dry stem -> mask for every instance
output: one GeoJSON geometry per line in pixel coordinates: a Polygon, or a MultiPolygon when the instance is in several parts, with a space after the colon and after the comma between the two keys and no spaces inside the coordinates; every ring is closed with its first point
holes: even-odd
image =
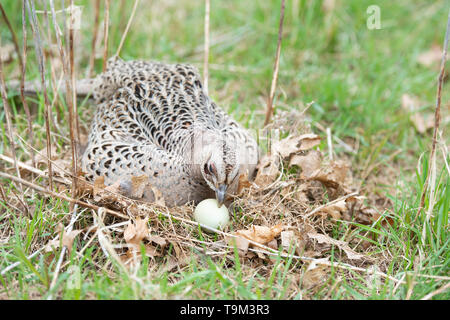
{"type": "Polygon", "coordinates": [[[271,86],[270,93],[267,103],[266,117],[264,124],[265,126],[270,122],[273,111],[273,103],[275,92],[278,77],[279,67],[279,62],[281,50],[282,33],[283,27],[284,16],[285,6],[285,0],[281,0],[280,20],[279,25],[278,39],[276,56],[273,75],[271,86]]]}

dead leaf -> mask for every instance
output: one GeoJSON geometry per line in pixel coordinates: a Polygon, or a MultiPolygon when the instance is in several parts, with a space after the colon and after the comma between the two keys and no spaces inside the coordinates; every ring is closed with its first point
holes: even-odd
{"type": "Polygon", "coordinates": [[[333,12],[335,7],[335,0],[323,0],[322,5],[322,10],[327,14],[329,14],[333,12]]]}
{"type": "Polygon", "coordinates": [[[253,225],[250,229],[246,230],[239,230],[234,233],[236,235],[241,236],[247,239],[264,245],[271,241],[281,233],[283,228],[284,227],[280,224],[272,227],[261,226],[257,226],[253,225]]]}
{"type": "MultiPolygon", "coordinates": [[[[118,181],[111,185],[105,187],[104,180],[104,176],[99,176],[94,181],[93,191],[94,201],[104,203],[113,203],[124,199],[120,196],[123,194],[123,190],[121,186],[121,181],[118,181]]],[[[123,202],[122,205],[126,205],[123,202]]]]}
{"type": "Polygon", "coordinates": [[[284,250],[289,251],[292,247],[293,245],[294,247],[296,246],[296,242],[294,236],[294,232],[292,231],[282,231],[281,234],[281,244],[284,250]]]}
{"type": "Polygon", "coordinates": [[[148,218],[142,219],[139,217],[137,217],[134,224],[130,221],[127,227],[124,232],[124,238],[130,249],[131,250],[139,251],[141,241],[148,236],[149,232],[148,226],[147,224],[148,218]]]}
{"type": "Polygon", "coordinates": [[[148,241],[153,242],[160,246],[162,248],[164,248],[168,243],[166,239],[157,235],[148,235],[146,238],[148,241]]]}
{"type": "MultiPolygon", "coordinates": [[[[62,238],[62,243],[63,247],[67,247],[68,253],[70,254],[72,249],[74,240],[76,236],[82,232],[84,230],[73,230],[69,232],[65,232],[63,229],[62,238]]],[[[51,252],[60,247],[60,236],[61,232],[56,238],[52,240],[47,243],[44,249],[45,252],[51,252]]]]}
{"type": "Polygon", "coordinates": [[[273,154],[277,153],[283,158],[287,158],[293,154],[299,152],[308,150],[316,146],[320,143],[320,138],[317,134],[309,133],[298,136],[290,136],[277,142],[273,144],[272,149],[273,154]]]}
{"type": "Polygon", "coordinates": [[[248,172],[246,172],[241,174],[240,173],[238,185],[238,189],[237,194],[240,195],[243,190],[250,187],[252,185],[248,179],[248,172]]]}
{"type": "Polygon", "coordinates": [[[364,258],[368,259],[369,258],[365,256],[356,252],[350,248],[348,244],[344,241],[334,239],[327,235],[314,232],[311,232],[307,234],[310,239],[316,240],[319,244],[323,244],[334,245],[338,247],[339,249],[344,251],[349,259],[354,260],[358,260],[364,258]]]}
{"type": "Polygon", "coordinates": [[[442,58],[443,52],[443,51],[440,45],[434,44],[430,49],[420,54],[417,58],[417,62],[422,65],[426,67],[439,66],[440,63],[442,58]]]}
{"type": "Polygon", "coordinates": [[[149,179],[147,175],[142,175],[140,176],[132,176],[131,179],[131,192],[130,196],[133,198],[142,198],[145,189],[149,183],[149,179]]]}
{"type": "Polygon", "coordinates": [[[332,161],[329,165],[323,166],[320,170],[308,177],[309,180],[315,180],[319,181],[328,187],[331,187],[336,189],[341,186],[342,187],[345,185],[346,177],[349,170],[349,165],[342,161],[332,161]]]}
{"type": "Polygon", "coordinates": [[[322,161],[322,155],[320,151],[316,150],[310,150],[307,154],[303,155],[293,155],[290,159],[289,166],[297,166],[301,168],[301,179],[307,179],[313,176],[318,173],[321,167],[322,161]]]}
{"type": "Polygon", "coordinates": [[[154,197],[154,202],[155,204],[160,206],[165,207],[165,200],[162,194],[157,188],[152,186],[151,189],[153,193],[154,197]]]}
{"type": "Polygon", "coordinates": [[[328,215],[337,220],[341,219],[343,214],[347,211],[346,201],[345,199],[324,207],[319,211],[318,210],[319,215],[320,213],[328,215]]]}
{"type": "Polygon", "coordinates": [[[8,43],[0,47],[0,56],[1,60],[3,63],[7,63],[13,60],[13,57],[15,53],[15,48],[13,44],[12,43],[8,43]]]}
{"type": "Polygon", "coordinates": [[[328,256],[327,258],[317,259],[311,262],[305,272],[302,278],[302,286],[306,289],[311,289],[318,286],[323,284],[328,278],[328,274],[330,271],[330,267],[324,264],[320,264],[321,261],[328,262],[328,256]]]}
{"type": "Polygon", "coordinates": [[[417,97],[412,96],[408,94],[403,94],[402,96],[401,105],[404,110],[410,114],[410,120],[413,124],[417,131],[422,134],[428,130],[434,127],[434,115],[429,112],[420,111],[421,103],[417,97]]]}
{"type": "Polygon", "coordinates": [[[63,246],[66,246],[69,254],[70,255],[73,245],[74,240],[77,235],[83,231],[81,230],[73,230],[67,233],[64,232],[63,235],[62,242],[63,246]]]}
{"type": "Polygon", "coordinates": [[[260,186],[265,186],[272,183],[277,178],[280,173],[279,170],[280,158],[285,159],[299,152],[303,152],[312,148],[320,143],[320,137],[315,134],[309,133],[298,136],[289,136],[286,138],[272,143],[272,147],[270,153],[262,157],[258,164],[258,171],[255,179],[255,183],[260,186]]]}
{"type": "Polygon", "coordinates": [[[279,159],[278,155],[264,155],[258,165],[258,171],[255,180],[255,182],[257,185],[262,187],[270,184],[277,178],[280,173],[279,170],[279,159]]]}
{"type": "Polygon", "coordinates": [[[241,236],[233,237],[226,236],[225,239],[228,244],[232,246],[237,246],[235,247],[239,250],[238,252],[240,256],[244,256],[247,254],[249,246],[249,241],[245,238],[241,236]]]}

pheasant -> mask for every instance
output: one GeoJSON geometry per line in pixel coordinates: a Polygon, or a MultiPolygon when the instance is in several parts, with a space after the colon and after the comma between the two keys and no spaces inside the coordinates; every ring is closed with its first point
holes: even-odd
{"type": "Polygon", "coordinates": [[[240,125],[213,102],[203,88],[199,73],[193,66],[181,64],[167,64],[143,61],[124,61],[118,58],[111,58],[108,62],[107,70],[95,79],[93,93],[97,108],[90,130],[87,146],[81,160],[82,169],[86,174],[86,178],[91,181],[103,175],[106,186],[120,181],[121,190],[130,193],[133,177],[148,177],[149,186],[142,193],[141,200],[153,202],[156,196],[152,187],[160,191],[167,206],[183,205],[189,202],[197,203],[204,199],[215,197],[221,206],[228,194],[236,194],[240,174],[247,173],[249,177],[253,177],[258,160],[258,148],[255,139],[240,125]]]}

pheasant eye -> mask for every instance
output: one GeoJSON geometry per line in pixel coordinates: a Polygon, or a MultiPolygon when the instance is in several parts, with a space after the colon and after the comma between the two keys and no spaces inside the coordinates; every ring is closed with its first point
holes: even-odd
{"type": "Polygon", "coordinates": [[[211,174],[211,171],[209,170],[210,166],[211,165],[205,164],[204,167],[204,172],[209,175],[211,174]]]}
{"type": "Polygon", "coordinates": [[[214,174],[216,174],[216,169],[214,165],[215,164],[205,164],[204,167],[204,172],[209,175],[214,174]]]}

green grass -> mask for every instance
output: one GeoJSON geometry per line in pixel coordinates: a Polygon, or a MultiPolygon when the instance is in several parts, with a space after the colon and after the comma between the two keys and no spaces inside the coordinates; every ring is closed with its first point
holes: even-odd
{"type": "MultiPolygon", "coordinates": [[[[443,41],[449,4],[445,1],[337,1],[333,14],[324,14],[320,1],[287,1],[278,86],[275,102],[276,110],[299,108],[314,100],[308,114],[311,120],[331,127],[333,134],[344,140],[359,142],[357,155],[350,155],[355,176],[361,175],[365,166],[379,163],[368,178],[379,177],[381,182],[363,184],[362,191],[390,199],[392,205],[383,214],[392,218],[392,225],[379,221],[369,226],[348,222],[338,222],[332,234],[337,240],[349,235],[371,242],[378,251],[388,255],[387,274],[407,282],[397,287],[392,281],[380,280],[378,285],[370,288],[361,274],[334,269],[326,281],[312,292],[303,287],[301,280],[306,269],[299,261],[279,258],[259,272],[239,259],[213,259],[198,252],[183,270],[168,272],[156,267],[145,257],[137,274],[131,277],[112,261],[113,271],[98,268],[108,262],[95,241],[81,256],[74,253],[88,241],[78,238],[71,256],[61,272],[53,293],[49,289],[58,254],[46,253],[30,260],[25,258],[54,236],[59,222],[68,223],[69,205],[62,201],[35,194],[25,199],[34,210],[31,216],[20,215],[1,199],[0,224],[0,270],[20,260],[19,266],[0,277],[0,298],[19,299],[45,298],[51,295],[66,299],[127,299],[160,298],[227,299],[300,299],[419,299],[445,285],[449,281],[438,278],[450,275],[448,215],[450,199],[449,175],[442,163],[442,153],[438,150],[438,172],[435,187],[436,201],[431,218],[427,222],[424,213],[415,219],[427,171],[431,134],[419,135],[401,106],[401,95],[407,92],[424,101],[423,112],[434,111],[437,77],[437,70],[417,64],[418,55],[443,41]],[[374,3],[381,8],[381,30],[368,30],[366,8],[374,3]],[[70,266],[79,267],[82,281],[81,290],[67,288],[70,266]]],[[[280,1],[223,1],[211,0],[210,96],[248,128],[261,128],[264,120],[265,101],[269,91],[275,54],[280,1]]],[[[142,59],[195,64],[201,70],[203,58],[203,1],[142,1],[120,55],[125,59],[142,59]]],[[[74,1],[84,6],[80,43],[75,51],[79,78],[83,78],[88,64],[94,12],[90,1],[74,1]]],[[[111,3],[110,56],[114,53],[119,43],[132,6],[128,0],[122,9],[119,1],[111,3]]],[[[43,97],[29,101],[34,107],[35,148],[41,150],[45,145],[43,97]]],[[[8,1],[3,4],[21,44],[21,1],[8,1]]],[[[18,96],[11,99],[16,131],[26,138],[26,118],[18,96]]],[[[27,79],[37,79],[39,75],[28,25],[29,50],[27,79]]],[[[62,153],[68,132],[66,114],[58,115],[60,131],[54,142],[62,153]]],[[[88,127],[94,108],[85,102],[79,108],[80,122],[88,127]]],[[[5,65],[6,81],[17,78],[18,63],[14,61],[5,65]]],[[[447,80],[442,91],[442,111],[448,113],[450,88],[447,80]]],[[[2,184],[8,199],[20,192],[5,179],[2,184]]],[[[1,27],[2,45],[12,42],[6,27],[1,27]]],[[[3,109],[0,115],[3,141],[7,141],[3,109]]],[[[450,299],[449,290],[432,297],[436,299],[450,299]]],[[[25,161],[28,157],[19,143],[18,156],[25,161]]],[[[344,156],[346,150],[335,144],[337,156],[344,156]]],[[[97,72],[101,71],[102,61],[99,57],[95,66],[97,72]]],[[[5,153],[10,147],[2,143],[0,152],[5,153]]],[[[85,226],[91,224],[90,218],[84,217],[85,226]]],[[[66,107],[57,106],[53,113],[66,107]]],[[[337,259],[332,250],[330,259],[337,259]]],[[[431,202],[427,195],[425,207],[431,202]]]]}

